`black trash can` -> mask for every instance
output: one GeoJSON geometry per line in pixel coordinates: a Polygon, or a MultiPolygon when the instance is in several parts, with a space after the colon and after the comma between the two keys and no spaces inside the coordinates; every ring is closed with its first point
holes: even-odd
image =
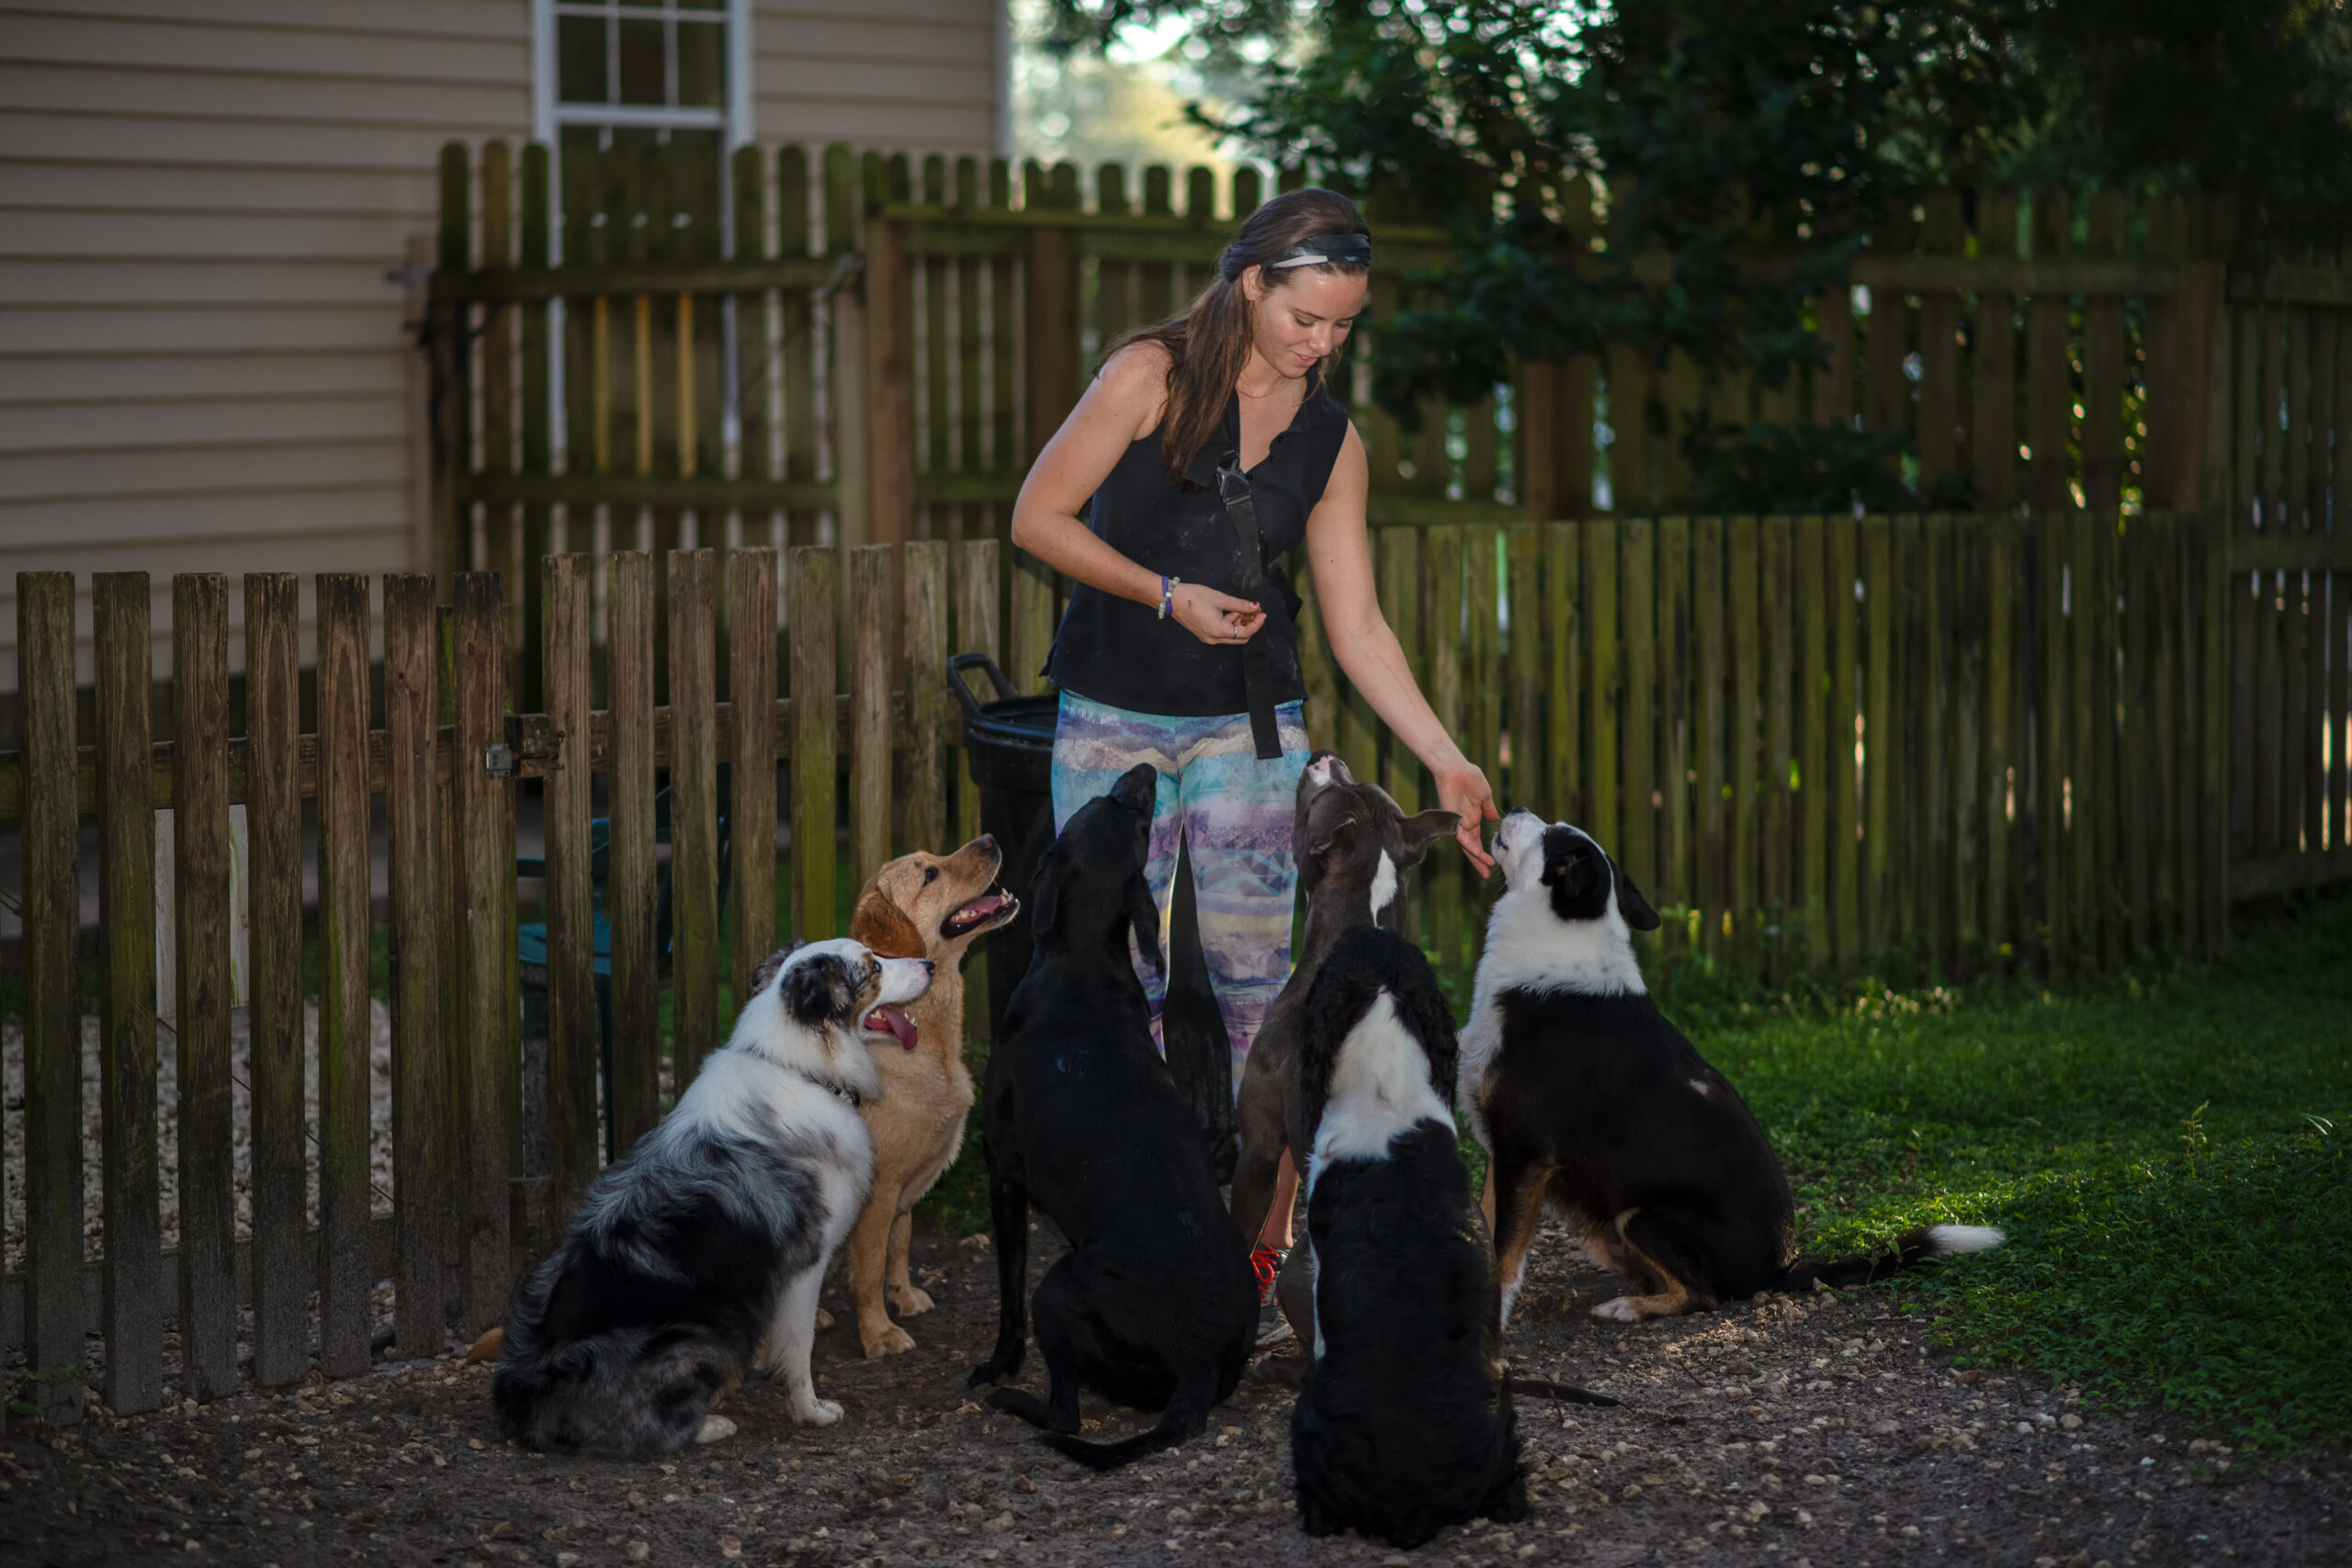
{"type": "MultiPolygon", "coordinates": [[[[963,710],[965,744],[972,775],[978,786],[981,825],[1002,847],[1005,857],[1001,881],[1023,903],[1019,917],[987,938],[989,1038],[999,1039],[1008,998],[1029,965],[1032,951],[1028,909],[1035,868],[1053,838],[1050,768],[1058,703],[1056,694],[1021,696],[988,654],[965,652],[948,660],[946,678],[963,710]],[[968,683],[970,671],[985,671],[996,696],[982,702],[968,683]]],[[[1161,1018],[1170,1069],[1209,1143],[1222,1179],[1229,1179],[1236,1151],[1228,1042],[1202,955],[1195,898],[1188,857],[1180,852],[1171,907],[1169,987],[1161,1018]]]]}

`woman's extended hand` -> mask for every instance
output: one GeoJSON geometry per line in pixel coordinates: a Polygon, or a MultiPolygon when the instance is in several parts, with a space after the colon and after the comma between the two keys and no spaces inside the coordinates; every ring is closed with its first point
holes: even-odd
{"type": "Polygon", "coordinates": [[[1186,629],[1205,644],[1232,646],[1246,643],[1265,623],[1264,612],[1256,604],[1194,583],[1178,584],[1171,598],[1170,614],[1186,629]]]}
{"type": "Polygon", "coordinates": [[[1483,847],[1483,824],[1499,820],[1499,814],[1483,771],[1465,759],[1453,765],[1433,770],[1441,807],[1456,813],[1460,820],[1455,834],[1465,854],[1483,879],[1492,874],[1495,863],[1483,847]]]}

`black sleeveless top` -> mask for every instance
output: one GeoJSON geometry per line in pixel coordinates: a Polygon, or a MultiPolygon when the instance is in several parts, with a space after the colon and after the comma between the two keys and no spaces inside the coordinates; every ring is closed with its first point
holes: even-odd
{"type": "MultiPolygon", "coordinates": [[[[1236,716],[1248,710],[1243,646],[1207,644],[1157,609],[1082,584],[1074,589],[1046,670],[1058,686],[1113,707],[1171,716],[1236,716]]],[[[1132,443],[1091,501],[1090,525],[1094,535],[1149,571],[1238,595],[1244,560],[1238,535],[1216,491],[1216,465],[1232,453],[1238,415],[1238,394],[1228,408],[1225,434],[1205,443],[1179,486],[1170,476],[1159,428],[1132,443]]],[[[1276,559],[1301,543],[1308,515],[1321,498],[1349,426],[1346,413],[1317,377],[1288,428],[1276,435],[1265,458],[1248,473],[1268,567],[1265,598],[1294,593],[1276,559]]],[[[1305,694],[1292,616],[1268,604],[1269,618],[1252,641],[1267,641],[1276,703],[1302,700],[1305,694]]]]}

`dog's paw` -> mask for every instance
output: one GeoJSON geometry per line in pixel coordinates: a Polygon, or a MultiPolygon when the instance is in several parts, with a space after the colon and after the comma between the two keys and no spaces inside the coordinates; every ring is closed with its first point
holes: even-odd
{"type": "Polygon", "coordinates": [[[817,1311],[815,1316],[815,1329],[820,1332],[830,1330],[834,1326],[834,1320],[830,1312],[820,1307],[817,1311]]]}
{"type": "Polygon", "coordinates": [[[910,1317],[932,1311],[935,1304],[932,1297],[921,1288],[910,1284],[893,1289],[890,1293],[892,1306],[899,1317],[910,1317]]]}
{"type": "Polygon", "coordinates": [[[1008,1362],[1001,1356],[973,1365],[967,1379],[967,1387],[979,1387],[999,1383],[1017,1371],[1018,1361],[1008,1362]]]}
{"type": "Polygon", "coordinates": [[[739,1428],[732,1419],[718,1415],[709,1415],[705,1417],[694,1439],[696,1444],[707,1446],[719,1442],[735,1435],[739,1428]]]}
{"type": "Polygon", "coordinates": [[[1606,1320],[1628,1323],[1638,1321],[1640,1314],[1630,1296],[1622,1296],[1600,1303],[1591,1309],[1593,1317],[1606,1320]]]}
{"type": "Polygon", "coordinates": [[[800,1425],[814,1426],[831,1426],[840,1421],[843,1413],[842,1405],[836,1402],[812,1397],[795,1404],[791,1411],[792,1418],[800,1425]]]}
{"type": "Polygon", "coordinates": [[[917,1344],[905,1330],[886,1321],[877,1328],[870,1328],[861,1324],[861,1338],[865,1357],[870,1359],[915,1349],[917,1344]]]}

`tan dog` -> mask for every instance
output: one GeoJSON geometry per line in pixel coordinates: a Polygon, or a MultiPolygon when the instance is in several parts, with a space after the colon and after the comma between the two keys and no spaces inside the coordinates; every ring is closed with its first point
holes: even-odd
{"type": "Polygon", "coordinates": [[[881,957],[931,958],[936,967],[931,988],[902,1010],[913,1030],[899,1041],[903,1049],[873,1051],[885,1092],[863,1107],[874,1146],[873,1182],[865,1207],[845,1245],[849,1290],[865,1353],[870,1358],[912,1349],[915,1342],[885,1308],[885,1295],[900,1318],[930,1311],[933,1302],[908,1277],[912,1208],[953,1163],[962,1148],[967,1114],[974,1100],[974,1084],[962,1060],[964,989],[961,962],[976,937],[1014,919],[1020,906],[1010,895],[991,890],[1004,857],[991,836],[983,835],[945,858],[918,852],[886,863],[862,888],[852,917],[852,935],[881,957]]]}

